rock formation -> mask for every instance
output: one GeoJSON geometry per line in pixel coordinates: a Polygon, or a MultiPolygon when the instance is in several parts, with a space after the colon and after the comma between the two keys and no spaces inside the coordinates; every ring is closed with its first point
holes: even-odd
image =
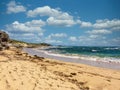
{"type": "Polygon", "coordinates": [[[8,49],[9,48],[8,44],[9,40],[9,35],[5,32],[0,30],[0,50],[4,49],[8,49]]]}

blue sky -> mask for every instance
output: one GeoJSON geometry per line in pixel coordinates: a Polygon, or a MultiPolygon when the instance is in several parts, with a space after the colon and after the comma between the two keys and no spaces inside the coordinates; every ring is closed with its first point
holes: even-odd
{"type": "Polygon", "coordinates": [[[44,42],[49,43],[55,45],[70,45],[91,46],[120,46],[120,11],[119,13],[120,4],[119,6],[120,0],[11,0],[0,0],[1,1],[0,6],[0,21],[1,19],[0,26],[0,30],[6,31],[10,36],[10,38],[29,42],[37,43],[44,42]]]}

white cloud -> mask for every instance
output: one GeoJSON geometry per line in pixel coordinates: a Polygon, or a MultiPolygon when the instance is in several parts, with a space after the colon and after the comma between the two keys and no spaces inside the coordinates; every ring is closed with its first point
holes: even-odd
{"type": "Polygon", "coordinates": [[[51,37],[56,37],[60,38],[67,37],[67,34],[63,33],[58,33],[54,34],[51,34],[51,37]]]}
{"type": "Polygon", "coordinates": [[[33,20],[29,22],[24,23],[28,26],[37,27],[41,27],[45,25],[45,22],[41,20],[33,20]]]}
{"type": "Polygon", "coordinates": [[[53,34],[53,33],[49,35],[48,36],[47,38],[49,39],[54,38],[63,38],[67,37],[67,34],[63,33],[57,33],[53,34]]]}
{"type": "Polygon", "coordinates": [[[45,24],[45,22],[41,20],[31,20],[33,21],[24,22],[26,23],[21,23],[17,21],[15,21],[11,24],[10,25],[6,25],[6,27],[7,31],[18,32],[24,32],[22,33],[29,32],[37,32],[35,33],[42,31],[42,30],[41,26],[42,28],[45,24]]]}
{"type": "Polygon", "coordinates": [[[26,34],[22,34],[22,36],[29,37],[35,37],[35,34],[31,33],[24,33],[26,34]]]}
{"type": "Polygon", "coordinates": [[[39,15],[40,16],[44,16],[53,17],[59,19],[72,19],[73,17],[67,13],[65,12],[63,12],[57,9],[54,9],[48,6],[42,6],[44,7],[39,7],[33,10],[30,10],[27,12],[27,16],[30,17],[35,17],[39,15]]]}
{"type": "Polygon", "coordinates": [[[50,16],[54,14],[52,13],[57,13],[58,11],[54,9],[52,9],[48,6],[43,6],[45,7],[39,7],[33,10],[29,10],[27,13],[27,16],[30,17],[35,17],[39,15],[40,16],[50,16]]]}
{"type": "MultiPolygon", "coordinates": [[[[100,20],[96,20],[96,22],[94,23],[90,22],[82,21],[79,19],[74,19],[75,17],[66,12],[63,11],[59,8],[52,8],[49,6],[42,6],[44,7],[40,7],[33,9],[35,10],[29,10],[27,13],[27,17],[35,17],[40,16],[41,18],[44,16],[45,16],[46,22],[45,22],[41,20],[35,20],[24,22],[14,21],[12,24],[6,25],[6,29],[9,34],[10,32],[10,36],[21,39],[26,40],[36,41],[40,41],[42,40],[48,43],[60,44],[65,43],[62,41],[65,41],[64,38],[69,41],[70,41],[81,44],[88,45],[88,43],[92,44],[99,43],[97,44],[103,43],[108,43],[108,42],[104,40],[107,39],[107,34],[109,34],[114,33],[112,32],[116,30],[120,31],[120,21],[119,19],[107,20],[109,19],[100,20]],[[46,25],[46,24],[54,26],[61,26],[70,27],[74,25],[80,25],[80,27],[84,28],[88,27],[87,28],[93,29],[88,31],[87,32],[80,36],[70,36],[68,37],[67,34],[63,33],[52,33],[46,37],[43,36],[44,35],[44,31],[42,27],[46,25]],[[41,39],[42,35],[43,37],[45,37],[41,39]],[[66,39],[67,36],[68,38],[66,39]],[[100,40],[100,43],[99,42],[100,40]]],[[[14,1],[12,1],[7,4],[7,12],[8,14],[13,13],[25,12],[26,10],[26,9],[23,5],[19,4],[14,1]]],[[[117,42],[120,40],[120,39],[112,39],[112,41],[117,42]]]]}
{"type": "Polygon", "coordinates": [[[107,38],[101,35],[89,35],[89,38],[92,39],[105,39],[107,38]]]}
{"type": "Polygon", "coordinates": [[[87,35],[85,36],[79,36],[78,38],[78,42],[76,42],[80,44],[78,45],[84,45],[82,46],[91,45],[89,46],[93,45],[91,46],[98,46],[96,45],[101,46],[102,45],[103,46],[108,44],[109,43],[107,39],[106,38],[106,37],[101,36],[103,35],[87,35]]]}
{"type": "Polygon", "coordinates": [[[21,33],[23,34],[19,33],[9,32],[8,33],[10,37],[10,38],[14,39],[28,42],[37,43],[38,41],[38,43],[42,42],[42,36],[40,36],[36,33],[21,33]]]}
{"type": "Polygon", "coordinates": [[[111,28],[111,29],[116,27],[120,27],[120,20],[119,19],[115,19],[111,20],[106,19],[104,20],[97,20],[95,24],[92,26],[95,28],[111,28]]]}
{"type": "Polygon", "coordinates": [[[92,25],[92,23],[88,22],[81,21],[80,25],[81,23],[81,27],[91,27],[92,25]]]}
{"type": "Polygon", "coordinates": [[[87,41],[91,41],[93,39],[88,36],[80,36],[79,35],[78,40],[83,43],[84,42],[88,43],[87,42],[87,41]]]}
{"type": "Polygon", "coordinates": [[[17,5],[15,1],[10,1],[7,5],[7,13],[9,14],[14,13],[25,12],[26,10],[26,8],[22,5],[18,4],[17,5]]]}
{"type": "Polygon", "coordinates": [[[47,43],[56,44],[61,44],[62,42],[63,41],[59,39],[66,38],[67,36],[67,34],[63,33],[57,33],[53,34],[53,33],[49,35],[45,38],[45,42],[47,43]]]}
{"type": "Polygon", "coordinates": [[[21,23],[17,21],[15,21],[11,24],[10,25],[6,25],[6,30],[9,34],[11,38],[15,39],[22,40],[30,42],[40,42],[41,40],[41,38],[44,34],[44,30],[42,28],[45,24],[45,22],[41,20],[31,20],[33,21],[24,22],[26,23],[21,23]]]}
{"type": "Polygon", "coordinates": [[[78,37],[72,36],[68,38],[70,39],[68,40],[75,42],[73,41],[78,41],[77,38],[78,37]]]}
{"type": "Polygon", "coordinates": [[[62,19],[57,19],[53,17],[49,17],[47,20],[47,23],[50,25],[60,26],[64,26],[69,27],[75,24],[74,20],[70,19],[68,20],[66,19],[62,20],[64,19],[60,20],[62,19]]]}
{"type": "Polygon", "coordinates": [[[119,44],[120,46],[120,37],[116,37],[118,38],[114,38],[110,41],[112,41],[119,44]]]}
{"type": "Polygon", "coordinates": [[[99,35],[90,35],[89,37],[93,39],[99,38],[99,35]]]}
{"type": "Polygon", "coordinates": [[[82,35],[80,36],[71,36],[68,38],[71,42],[71,44],[75,45],[79,45],[83,46],[92,45],[96,46],[97,45],[105,45],[109,43],[106,38],[107,37],[105,37],[101,35],[82,35]],[[106,44],[105,42],[106,40],[106,44]]]}
{"type": "Polygon", "coordinates": [[[90,22],[83,21],[79,20],[76,20],[76,24],[77,24],[81,25],[79,26],[84,28],[87,27],[93,27],[92,23],[90,22]]]}
{"type": "Polygon", "coordinates": [[[76,24],[80,24],[80,26],[84,28],[87,27],[88,27],[96,29],[105,29],[116,30],[120,31],[120,20],[119,19],[107,20],[109,19],[105,19],[103,20],[96,20],[96,22],[95,23],[87,22],[79,20],[76,21],[76,24]]]}
{"type": "Polygon", "coordinates": [[[66,12],[64,12],[59,9],[55,9],[48,6],[42,6],[44,7],[39,7],[33,10],[29,10],[27,13],[27,16],[30,17],[43,16],[47,16],[48,17],[47,22],[49,25],[65,26],[69,27],[77,23],[73,20],[73,16],[70,15],[66,12]]]}
{"type": "Polygon", "coordinates": [[[85,33],[94,34],[111,34],[113,32],[103,29],[99,29],[101,30],[96,30],[88,31],[85,33]]]}
{"type": "Polygon", "coordinates": [[[45,39],[46,44],[47,43],[54,44],[61,44],[63,42],[59,40],[49,39],[45,39]]]}
{"type": "Polygon", "coordinates": [[[116,37],[106,40],[107,44],[109,44],[109,46],[120,46],[120,37],[116,37]]]}
{"type": "Polygon", "coordinates": [[[120,31],[120,26],[116,27],[114,27],[113,26],[112,31],[120,31]]]}

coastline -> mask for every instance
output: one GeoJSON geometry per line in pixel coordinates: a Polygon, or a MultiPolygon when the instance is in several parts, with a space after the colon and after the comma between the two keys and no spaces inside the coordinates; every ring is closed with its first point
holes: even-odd
{"type": "Polygon", "coordinates": [[[32,56],[16,48],[12,48],[9,50],[5,50],[1,52],[0,53],[0,90],[44,90],[119,90],[120,88],[119,86],[120,82],[120,70],[115,70],[103,68],[95,67],[83,64],[66,62],[60,61],[54,59],[44,58],[45,57],[32,56]]]}
{"type": "Polygon", "coordinates": [[[36,55],[42,57],[53,59],[65,62],[69,62],[74,63],[84,64],[97,67],[106,68],[111,69],[120,70],[120,63],[118,62],[111,62],[113,61],[105,62],[101,61],[89,60],[90,59],[89,56],[87,60],[81,59],[77,58],[79,57],[64,56],[59,54],[57,55],[53,54],[55,55],[50,55],[52,54],[44,51],[43,52],[44,49],[43,47],[43,50],[37,50],[40,48],[23,48],[23,52],[24,51],[30,54],[31,55],[36,55]]]}

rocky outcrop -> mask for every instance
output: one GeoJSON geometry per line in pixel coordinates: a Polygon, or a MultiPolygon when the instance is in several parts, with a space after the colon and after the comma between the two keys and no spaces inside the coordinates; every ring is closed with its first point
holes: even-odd
{"type": "Polygon", "coordinates": [[[9,36],[6,32],[2,31],[0,31],[0,50],[4,49],[8,49],[9,48],[8,44],[9,40],[9,36]]]}

